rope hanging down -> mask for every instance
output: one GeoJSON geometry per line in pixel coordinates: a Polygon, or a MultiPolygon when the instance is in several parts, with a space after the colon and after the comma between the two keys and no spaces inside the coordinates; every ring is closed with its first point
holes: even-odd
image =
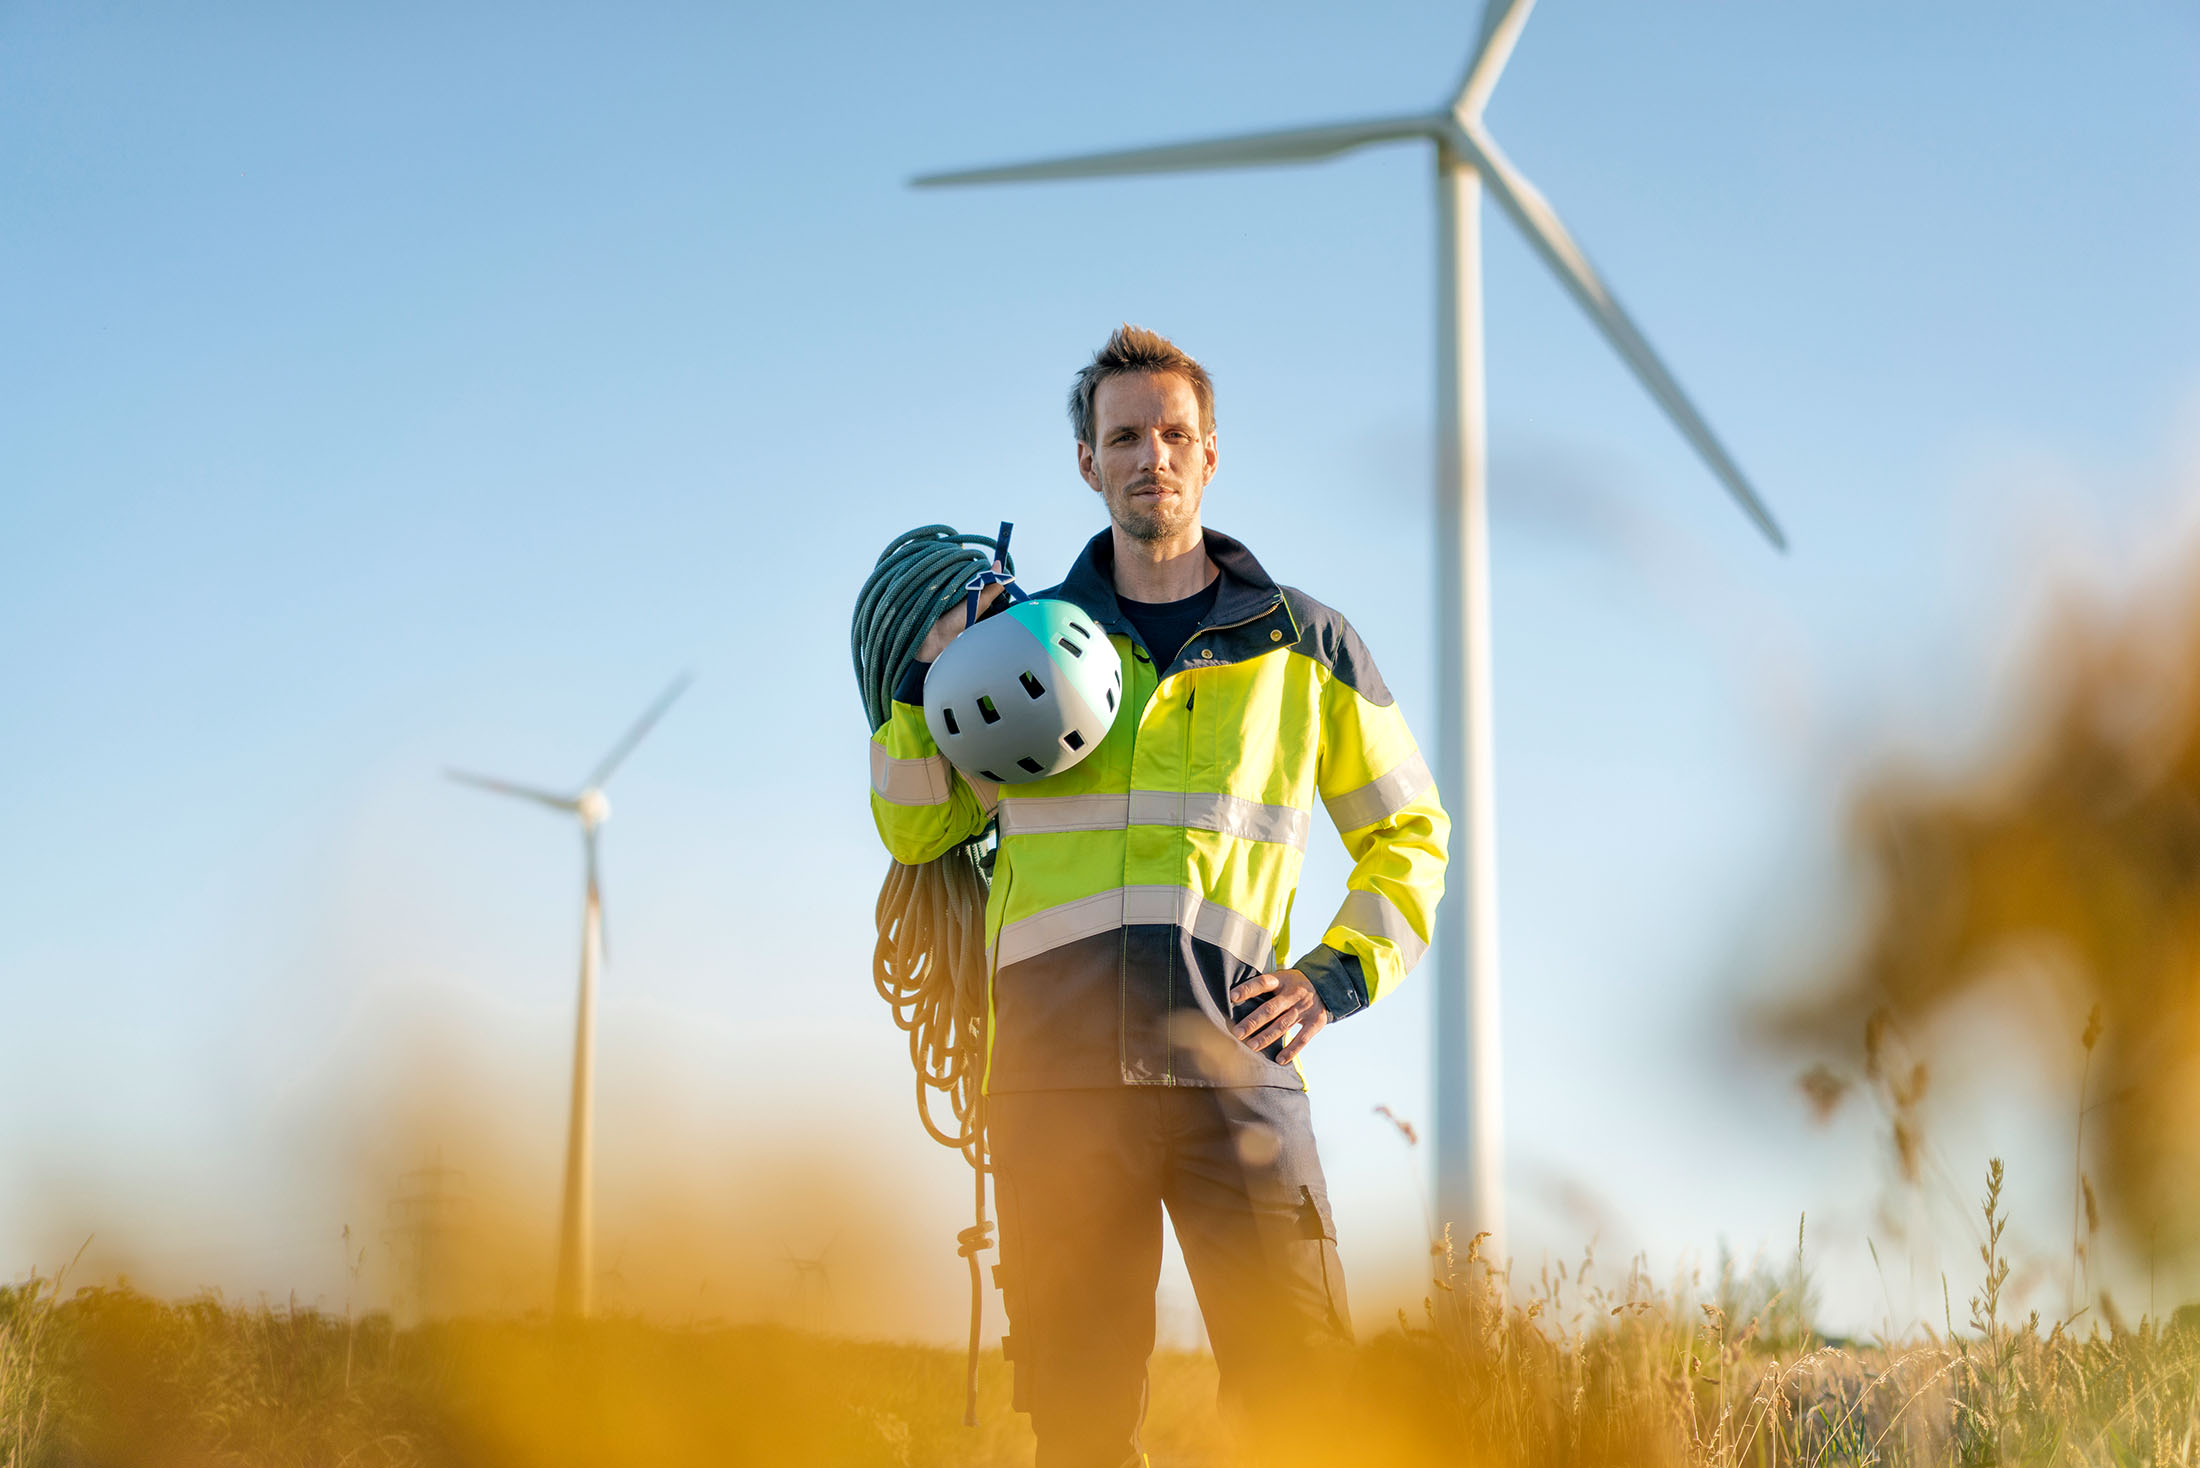
{"type": "MultiPolygon", "coordinates": [[[[983,940],[987,885],[982,835],[921,866],[892,863],[877,902],[873,981],[909,1040],[920,1120],[934,1140],[960,1151],[973,1169],[975,1222],[958,1234],[958,1254],[969,1263],[971,1304],[964,1421],[975,1426],[976,1376],[982,1318],[982,1286],[977,1255],[993,1243],[985,1210],[986,1155],[982,1098],[986,1003],[983,940]],[[935,1115],[933,1092],[945,1093],[952,1123],[944,1127],[935,1115]]],[[[931,524],[905,533],[883,550],[857,601],[851,635],[852,658],[869,726],[874,734],[889,718],[894,687],[939,616],[975,597],[969,586],[1000,560],[1002,571],[1013,575],[1006,524],[997,540],[931,524]]]]}

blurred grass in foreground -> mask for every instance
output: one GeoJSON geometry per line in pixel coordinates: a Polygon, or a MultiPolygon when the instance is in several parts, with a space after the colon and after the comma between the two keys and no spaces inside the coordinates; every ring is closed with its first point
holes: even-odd
{"type": "MultiPolygon", "coordinates": [[[[1008,1406],[1008,1370],[989,1352],[976,1431],[959,1425],[961,1354],[949,1348],[849,1341],[769,1326],[674,1328],[615,1318],[566,1330],[538,1321],[462,1319],[397,1330],[380,1314],[353,1321],[314,1310],[198,1299],[168,1304],[120,1287],[61,1291],[38,1278],[0,1292],[0,1466],[91,1465],[628,1465],[751,1464],[1004,1465],[1030,1462],[1030,1432],[1008,1406]]],[[[1424,1315],[1365,1343],[1308,1389],[1304,1416],[1284,1426],[1285,1461],[1390,1468],[1460,1464],[2200,1464],[2200,1328],[2071,1331],[2003,1318],[1999,1162],[1989,1172],[1980,1283],[1962,1319],[1908,1342],[1828,1342],[1812,1333],[1803,1249],[1782,1272],[1657,1289],[1636,1269],[1617,1290],[1594,1283],[1589,1269],[1550,1271],[1515,1304],[1476,1258],[1443,1259],[1424,1315]]],[[[1231,1462],[1206,1359],[1167,1351],[1156,1356],[1146,1442],[1157,1466],[1231,1462]]]]}

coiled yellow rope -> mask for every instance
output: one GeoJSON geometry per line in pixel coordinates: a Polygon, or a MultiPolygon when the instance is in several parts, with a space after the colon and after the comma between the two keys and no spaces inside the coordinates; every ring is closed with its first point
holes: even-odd
{"type": "Polygon", "coordinates": [[[973,845],[963,845],[920,867],[893,863],[876,903],[875,987],[891,1007],[896,1024],[908,1034],[920,1119],[936,1142],[961,1150],[974,1167],[983,1167],[982,1128],[978,1125],[985,1026],[984,912],[988,888],[973,845]],[[952,1122],[944,1127],[935,1115],[934,1092],[945,1094],[952,1122]]]}

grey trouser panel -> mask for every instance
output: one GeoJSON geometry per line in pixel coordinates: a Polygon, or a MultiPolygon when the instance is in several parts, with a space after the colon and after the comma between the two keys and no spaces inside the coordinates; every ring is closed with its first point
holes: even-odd
{"type": "Polygon", "coordinates": [[[1138,1087],[1002,1094],[988,1101],[988,1127],[1002,1227],[1002,1269],[1018,1410],[1030,1412],[1038,1444],[1035,1468],[1120,1468],[1142,1462],[1138,1439],[1154,1336],[1164,1207],[1175,1228],[1218,1364],[1224,1404],[1261,1418],[1288,1404],[1293,1382],[1322,1349],[1350,1341],[1349,1310],[1305,1092],[1271,1087],[1138,1087]]]}

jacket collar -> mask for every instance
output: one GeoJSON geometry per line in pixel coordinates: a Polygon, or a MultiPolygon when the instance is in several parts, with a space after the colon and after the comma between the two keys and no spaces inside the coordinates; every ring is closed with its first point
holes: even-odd
{"type": "MultiPolygon", "coordinates": [[[[1221,573],[1215,605],[1201,625],[1205,627],[1223,627],[1253,619],[1275,608],[1281,601],[1280,589],[1241,542],[1208,528],[1202,533],[1205,552],[1221,573]]],[[[1131,633],[1114,590],[1112,532],[1105,529],[1090,540],[1055,594],[1078,604],[1111,631],[1131,633]]]]}
{"type": "MultiPolygon", "coordinates": [[[[1215,605],[1188,639],[1168,668],[1155,670],[1163,677],[1194,665],[1209,668],[1253,658],[1299,641],[1302,632],[1285,594],[1241,543],[1212,530],[1204,531],[1204,548],[1220,573],[1215,605]]],[[[1138,634],[1123,614],[1113,586],[1113,545],[1111,532],[1103,531],[1089,542],[1061,586],[1045,594],[1073,601],[1107,629],[1139,643],[1138,634]]]]}

